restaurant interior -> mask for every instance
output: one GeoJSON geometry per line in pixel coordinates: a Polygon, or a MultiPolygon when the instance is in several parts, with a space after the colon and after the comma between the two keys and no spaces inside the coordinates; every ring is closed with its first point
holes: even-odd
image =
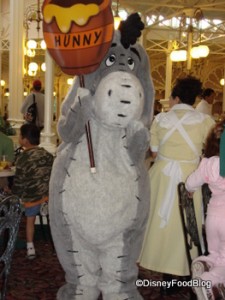
{"type": "MultiPolygon", "coordinates": [[[[138,12],[145,24],[145,28],[139,41],[145,47],[150,60],[151,70],[155,91],[155,100],[161,102],[163,110],[167,110],[171,88],[177,78],[186,74],[190,74],[200,78],[203,83],[203,87],[215,89],[216,97],[213,107],[214,118],[218,120],[225,110],[225,88],[224,84],[225,62],[225,5],[223,0],[190,0],[186,1],[178,0],[174,1],[166,0],[153,1],[149,0],[118,0],[112,2],[112,8],[115,19],[124,20],[131,13],[138,12]]],[[[20,126],[23,121],[19,110],[24,99],[31,89],[33,80],[39,78],[42,82],[47,104],[45,123],[45,138],[47,142],[52,141],[52,137],[56,132],[52,129],[60,116],[60,107],[73,81],[73,76],[64,73],[61,69],[49,55],[43,42],[42,21],[42,0],[0,0],[0,33],[0,77],[1,81],[0,94],[0,109],[1,115],[7,114],[10,122],[16,128],[20,126]]],[[[54,144],[57,138],[53,138],[54,144]]]]}
{"type": "MultiPolygon", "coordinates": [[[[197,76],[202,82],[204,88],[211,88],[215,91],[216,95],[212,110],[213,117],[218,122],[225,114],[225,0],[117,0],[111,2],[115,23],[126,19],[128,15],[138,11],[145,26],[143,33],[139,40],[146,50],[150,60],[151,71],[155,92],[155,101],[161,103],[160,111],[167,111],[171,89],[177,78],[187,75],[197,76]]],[[[41,135],[41,145],[55,155],[59,139],[56,128],[60,113],[60,107],[70,88],[73,83],[74,77],[65,73],[50,56],[44,43],[42,25],[43,18],[42,13],[43,0],[0,0],[0,116],[6,116],[15,132],[12,138],[16,149],[18,145],[18,132],[21,125],[24,121],[20,112],[20,108],[24,100],[31,90],[33,81],[37,79],[42,80],[45,97],[45,125],[41,135]]],[[[50,237],[47,241],[40,236],[39,253],[46,251],[46,255],[38,258],[38,262],[36,266],[36,274],[30,275],[35,265],[20,257],[21,252],[16,252],[12,265],[12,272],[9,284],[9,299],[21,300],[20,296],[16,295],[19,285],[23,286],[23,299],[52,299],[64,279],[62,271],[50,242],[50,237]],[[45,282],[41,281],[44,264],[52,265],[44,274],[45,282]],[[46,280],[49,275],[53,280],[46,280]]],[[[154,299],[162,299],[158,290],[150,290],[142,289],[142,294],[145,300],[154,299]]],[[[187,290],[183,289],[180,294],[169,299],[190,299],[187,290]]],[[[24,228],[22,227],[17,244],[17,250],[21,250],[20,242],[24,237],[24,228]]],[[[143,272],[140,276],[158,279],[159,275],[151,272],[147,274],[143,272]]],[[[196,99],[196,105],[200,99],[196,99]]]]}

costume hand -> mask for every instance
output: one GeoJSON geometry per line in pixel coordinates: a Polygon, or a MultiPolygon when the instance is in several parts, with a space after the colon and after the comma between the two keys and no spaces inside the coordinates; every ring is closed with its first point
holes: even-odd
{"type": "Polygon", "coordinates": [[[77,101],[82,101],[83,98],[90,95],[90,90],[82,87],[78,87],[77,92],[75,99],[79,100],[77,101]]]}
{"type": "Polygon", "coordinates": [[[89,90],[88,89],[79,87],[77,91],[77,92],[74,103],[72,104],[71,109],[82,114],[83,114],[85,120],[89,120],[90,118],[93,106],[92,103],[92,98],[89,90]]]}
{"type": "Polygon", "coordinates": [[[60,136],[62,140],[66,142],[70,142],[74,140],[74,139],[78,139],[85,131],[85,125],[91,117],[92,113],[92,97],[89,90],[84,88],[79,87],[77,90],[76,97],[75,95],[74,100],[70,108],[71,109],[68,109],[66,114],[63,115],[62,114],[58,123],[58,131],[60,136]]]}
{"type": "Polygon", "coordinates": [[[141,141],[149,142],[149,133],[147,129],[141,121],[133,121],[129,123],[126,130],[127,138],[128,140],[133,139],[134,139],[134,136],[139,137],[138,139],[141,141]]]}
{"type": "Polygon", "coordinates": [[[140,161],[140,160],[144,160],[146,152],[149,146],[149,133],[148,129],[144,126],[142,122],[138,121],[134,121],[129,123],[126,131],[127,139],[127,144],[128,150],[132,159],[134,163],[140,161]]]}

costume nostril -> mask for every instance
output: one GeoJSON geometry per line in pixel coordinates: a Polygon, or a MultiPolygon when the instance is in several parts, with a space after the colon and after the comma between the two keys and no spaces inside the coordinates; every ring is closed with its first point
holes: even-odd
{"type": "Polygon", "coordinates": [[[126,104],[130,104],[132,102],[130,101],[124,100],[120,100],[120,102],[126,104]]]}
{"type": "Polygon", "coordinates": [[[127,85],[123,84],[125,85],[121,85],[122,87],[131,88],[131,85],[127,85]]]}
{"type": "Polygon", "coordinates": [[[108,92],[108,96],[111,96],[112,92],[112,90],[109,90],[108,92]]]}

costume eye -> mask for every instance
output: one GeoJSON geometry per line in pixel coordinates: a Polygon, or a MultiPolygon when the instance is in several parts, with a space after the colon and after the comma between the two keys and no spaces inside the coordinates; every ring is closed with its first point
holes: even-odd
{"type": "Polygon", "coordinates": [[[114,64],[116,60],[116,56],[113,54],[112,54],[107,58],[106,62],[106,66],[108,66],[108,67],[113,65],[114,64]]]}
{"type": "Polygon", "coordinates": [[[128,60],[128,65],[131,70],[135,69],[134,68],[134,62],[133,58],[129,57],[128,60]]]}

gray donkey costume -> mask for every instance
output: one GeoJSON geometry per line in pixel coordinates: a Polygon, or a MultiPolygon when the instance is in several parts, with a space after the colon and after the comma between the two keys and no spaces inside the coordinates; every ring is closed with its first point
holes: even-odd
{"type": "MultiPolygon", "coordinates": [[[[84,76],[85,88],[81,88],[76,80],[63,103],[61,115],[58,125],[58,131],[63,141],[59,148],[54,164],[50,184],[50,215],[51,229],[58,257],[66,275],[66,284],[60,288],[57,294],[57,299],[64,300],[97,300],[101,292],[104,300],[137,300],[142,299],[135,286],[138,270],[136,263],[141,249],[144,232],[149,210],[149,186],[148,175],[144,162],[145,155],[149,141],[148,129],[151,119],[154,90],[150,76],[150,69],[147,56],[143,48],[135,42],[140,33],[143,25],[137,13],[130,16],[128,23],[138,22],[139,28],[134,41],[126,40],[126,20],[121,27],[121,32],[116,32],[111,46],[104,60],[96,71],[84,76]],[[90,172],[89,158],[85,133],[85,124],[90,121],[96,168],[96,174],[90,172]]],[[[135,36],[131,33],[131,39],[135,36]]]]}

